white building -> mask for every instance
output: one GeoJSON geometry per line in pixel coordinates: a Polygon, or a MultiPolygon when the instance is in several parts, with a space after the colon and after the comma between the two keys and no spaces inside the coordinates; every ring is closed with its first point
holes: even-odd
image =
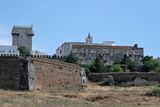
{"type": "Polygon", "coordinates": [[[102,44],[102,45],[107,46],[115,46],[116,43],[113,41],[104,41],[102,44]]]}
{"type": "Polygon", "coordinates": [[[0,54],[6,54],[19,55],[19,50],[18,52],[17,46],[10,46],[4,45],[0,45],[0,54]]]}
{"type": "Polygon", "coordinates": [[[36,50],[37,51],[33,51],[32,50],[31,55],[37,55],[42,56],[45,55],[43,56],[48,55],[47,53],[38,51],[36,50]]]}

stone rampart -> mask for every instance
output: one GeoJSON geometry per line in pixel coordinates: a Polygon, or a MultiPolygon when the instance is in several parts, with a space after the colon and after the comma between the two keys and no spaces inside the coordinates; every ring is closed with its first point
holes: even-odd
{"type": "Polygon", "coordinates": [[[28,89],[28,83],[27,78],[28,80],[27,70],[28,68],[26,60],[22,59],[24,58],[14,57],[0,57],[0,88],[9,89],[24,89],[24,90],[28,89]]]}
{"type": "Polygon", "coordinates": [[[29,58],[30,67],[32,64],[32,69],[34,66],[34,70],[32,70],[32,72],[34,75],[33,71],[35,72],[35,76],[30,78],[34,78],[32,82],[35,82],[35,86],[31,86],[29,87],[34,87],[34,89],[46,90],[54,88],[63,88],[67,89],[80,88],[81,84],[80,83],[81,78],[80,76],[80,72],[81,68],[78,65],[72,64],[67,63],[56,60],[43,58],[29,58]]]}
{"type": "Polygon", "coordinates": [[[80,75],[81,67],[77,65],[63,62],[56,60],[46,58],[36,57],[28,57],[10,56],[1,56],[0,59],[0,88],[8,89],[12,89],[35,90],[50,90],[54,88],[63,88],[67,89],[76,88],[80,88],[81,86],[81,77],[80,75]]]}

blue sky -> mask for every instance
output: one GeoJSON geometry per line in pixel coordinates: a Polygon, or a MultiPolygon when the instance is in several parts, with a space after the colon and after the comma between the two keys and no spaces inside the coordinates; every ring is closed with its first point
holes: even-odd
{"type": "Polygon", "coordinates": [[[94,38],[94,42],[102,43],[104,41],[109,40],[116,41],[116,45],[133,45],[136,43],[138,43],[140,47],[144,47],[145,55],[152,55],[156,57],[160,56],[160,0],[0,0],[0,45],[6,44],[11,45],[11,38],[12,40],[11,31],[13,25],[25,25],[25,26],[33,24],[35,35],[33,39],[33,49],[42,51],[46,52],[50,54],[54,54],[57,47],[61,45],[63,42],[76,41],[84,41],[89,31],[94,38]]]}

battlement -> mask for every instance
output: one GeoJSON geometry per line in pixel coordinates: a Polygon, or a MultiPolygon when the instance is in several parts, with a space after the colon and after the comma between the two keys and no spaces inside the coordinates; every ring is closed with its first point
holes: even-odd
{"type": "MultiPolygon", "coordinates": [[[[65,56],[61,56],[61,57],[53,55],[29,55],[31,56],[27,56],[28,57],[37,58],[43,58],[56,59],[62,60],[66,58],[65,56]]],[[[25,57],[27,57],[22,55],[18,54],[0,54],[0,57],[25,57]]]]}
{"type": "Polygon", "coordinates": [[[11,31],[12,35],[12,44],[13,46],[17,46],[19,48],[21,46],[25,46],[31,53],[32,49],[32,38],[34,35],[33,27],[31,26],[19,26],[15,25],[17,26],[14,25],[12,29],[12,33],[11,31]]]}
{"type": "Polygon", "coordinates": [[[22,31],[24,31],[29,35],[33,36],[34,35],[33,26],[22,26],[14,25],[12,29],[12,35],[17,34],[18,34],[22,31]]]}

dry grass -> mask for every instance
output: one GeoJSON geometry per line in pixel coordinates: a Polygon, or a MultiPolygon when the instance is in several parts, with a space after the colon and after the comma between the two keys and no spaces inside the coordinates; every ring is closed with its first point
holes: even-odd
{"type": "Polygon", "coordinates": [[[143,95],[153,87],[131,87],[127,88],[119,87],[104,87],[89,83],[86,88],[79,91],[69,90],[53,90],[49,92],[40,91],[28,92],[8,91],[0,90],[0,107],[160,107],[160,98],[156,97],[148,97],[143,95]]]}

